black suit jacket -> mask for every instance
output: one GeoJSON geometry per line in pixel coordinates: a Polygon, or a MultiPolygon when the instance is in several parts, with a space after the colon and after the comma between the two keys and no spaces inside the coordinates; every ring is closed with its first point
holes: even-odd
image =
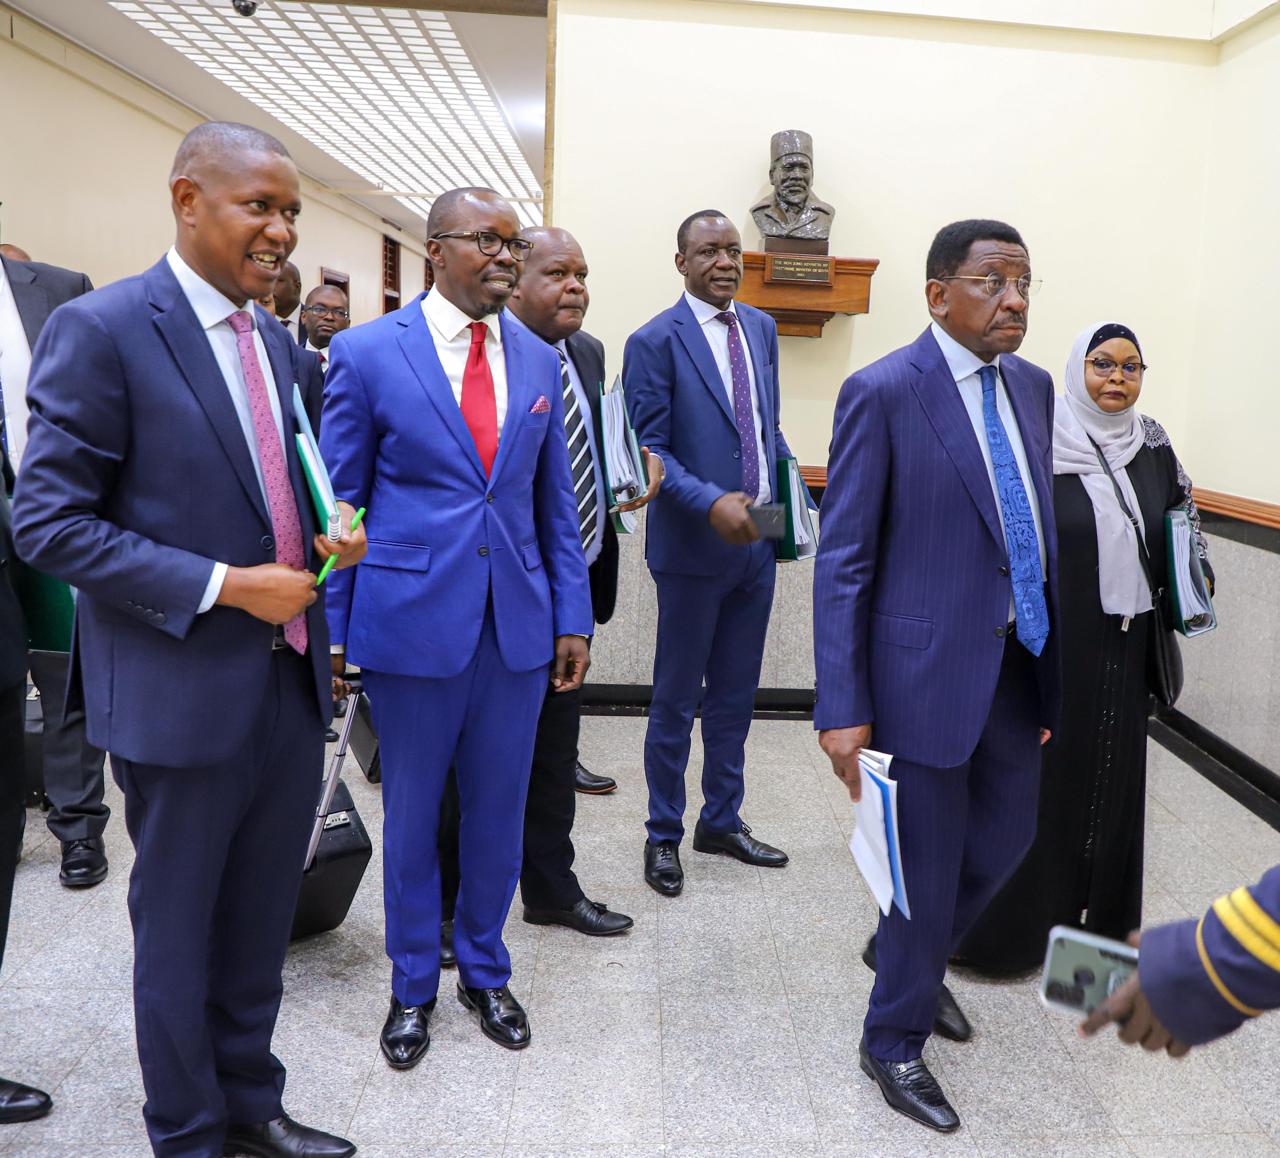
{"type": "MultiPolygon", "coordinates": [[[[315,435],[319,436],[324,380],[320,358],[314,353],[305,349],[305,340],[290,346],[291,366],[315,435]]],[[[275,321],[289,338],[293,338],[292,331],[276,317],[275,321]]]]}
{"type": "MultiPolygon", "coordinates": [[[[45,323],[55,308],[93,289],[91,282],[85,274],[42,263],[17,261],[0,255],[4,270],[30,347],[33,352],[45,323]]],[[[11,465],[6,455],[3,464],[3,479],[6,493],[13,493],[14,479],[11,465]]]]}
{"type": "MultiPolygon", "coordinates": [[[[0,692],[9,689],[23,681],[27,671],[27,636],[22,610],[12,585],[11,573],[16,559],[13,542],[8,498],[0,493],[0,692]]],[[[9,475],[11,470],[7,455],[3,455],[3,470],[9,475]]],[[[6,745],[13,742],[13,737],[3,737],[6,745]]],[[[3,953],[3,940],[0,936],[0,957],[3,953]]]]}
{"type": "MultiPolygon", "coordinates": [[[[589,576],[595,622],[605,625],[612,617],[616,604],[619,552],[618,539],[611,515],[606,514],[604,521],[604,536],[601,553],[589,569],[589,576]]],[[[566,345],[571,359],[586,392],[591,407],[593,426],[598,438],[600,427],[600,402],[599,387],[605,380],[605,354],[603,344],[597,339],[582,330],[567,339],[566,345]]]]}

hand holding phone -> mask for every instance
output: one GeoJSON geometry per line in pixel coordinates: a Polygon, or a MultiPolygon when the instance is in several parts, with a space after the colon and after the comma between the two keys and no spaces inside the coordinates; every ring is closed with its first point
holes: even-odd
{"type": "Polygon", "coordinates": [[[1139,952],[1132,946],[1067,926],[1056,926],[1051,931],[1041,983],[1040,999],[1049,1008],[1076,1016],[1086,1016],[1121,987],[1137,970],[1139,952]]]}

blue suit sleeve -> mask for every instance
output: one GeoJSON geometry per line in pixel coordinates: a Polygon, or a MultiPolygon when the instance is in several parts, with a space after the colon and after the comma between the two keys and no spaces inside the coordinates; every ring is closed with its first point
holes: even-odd
{"type": "Polygon", "coordinates": [[[129,456],[131,423],[130,402],[123,369],[112,337],[97,315],[71,305],[54,310],[34,350],[27,396],[30,413],[27,442],[12,509],[17,552],[28,564],[171,636],[183,639],[190,629],[211,576],[214,560],[154,541],[111,522],[106,515],[129,456]]]}
{"type": "Polygon", "coordinates": [[[540,552],[550,585],[554,634],[558,636],[571,634],[590,636],[594,631],[589,580],[581,539],[567,443],[563,435],[565,424],[560,376],[553,361],[548,361],[546,395],[551,404],[547,430],[539,455],[534,484],[535,496],[534,513],[540,552]]]}
{"type": "Polygon", "coordinates": [[[877,392],[855,375],[844,383],[837,402],[814,579],[814,633],[817,686],[814,725],[818,730],[865,725],[875,720],[869,670],[869,634],[870,612],[890,462],[888,429],[877,392]]]}
{"type": "Polygon", "coordinates": [[[1280,865],[1268,871],[1253,888],[1242,887],[1216,901],[1202,919],[1164,925],[1143,933],[1139,969],[1142,986],[1159,1020],[1180,1040],[1195,1046],[1230,1033],[1245,1021],[1280,1006],[1280,865]]]}
{"type": "MultiPolygon", "coordinates": [[[[321,454],[330,475],[336,497],[357,508],[368,505],[373,485],[377,439],[371,407],[357,363],[343,335],[339,333],[330,345],[330,368],[325,378],[320,439],[321,454]]],[[[325,609],[333,645],[345,645],[357,566],[331,572],[326,582],[325,609]]]]}
{"type": "Polygon", "coordinates": [[[629,338],[624,348],[623,378],[629,416],[640,444],[662,457],[666,472],[658,501],[670,500],[705,518],[713,505],[727,491],[694,475],[681,464],[672,452],[672,397],[675,386],[675,370],[669,351],[657,347],[649,335],[639,332],[629,338]]]}

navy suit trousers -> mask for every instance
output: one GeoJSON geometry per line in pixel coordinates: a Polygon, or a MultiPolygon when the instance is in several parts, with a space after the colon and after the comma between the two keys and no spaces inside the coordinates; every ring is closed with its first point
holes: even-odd
{"type": "Polygon", "coordinates": [[[246,746],[230,761],[202,768],[170,768],[112,758],[112,772],[124,795],[126,826],[136,851],[128,898],[134,936],[134,996],[137,1042],[146,1096],[144,1119],[156,1156],[220,1156],[227,1124],[253,1124],[280,1117],[285,1071],[270,1049],[282,991],[282,969],[323,772],[323,733],[310,661],[285,648],[271,654],[272,674],[263,700],[236,708],[256,715],[246,746]]]}
{"type": "Polygon", "coordinates": [[[713,833],[737,832],[741,826],[739,811],[744,795],[745,744],[751,721],[775,586],[776,558],[773,542],[763,541],[735,550],[733,561],[720,576],[699,576],[653,571],[659,607],[651,709],[644,748],[650,810],[647,827],[650,842],[681,841],[686,800],[685,777],[693,720],[701,699],[704,758],[702,824],[713,833]]]}
{"type": "Polygon", "coordinates": [[[971,758],[959,767],[937,768],[894,759],[890,771],[898,783],[899,830],[904,876],[912,914],[909,921],[895,907],[880,919],[876,940],[877,973],[864,1028],[869,1053],[880,1060],[898,1062],[918,1058],[931,1031],[938,992],[944,978],[948,956],[1025,856],[1035,835],[1040,780],[1039,703],[1033,657],[1012,636],[1006,642],[998,684],[987,723],[971,758]]]}

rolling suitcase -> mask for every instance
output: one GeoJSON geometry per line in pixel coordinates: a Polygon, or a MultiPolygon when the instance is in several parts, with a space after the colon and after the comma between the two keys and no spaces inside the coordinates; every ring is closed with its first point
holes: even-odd
{"type": "MultiPolygon", "coordinates": [[[[296,940],[334,929],[345,919],[372,854],[372,843],[349,792],[340,775],[358,712],[349,710],[343,720],[342,730],[324,782],[304,863],[305,867],[290,939],[296,940]]],[[[352,695],[360,694],[355,684],[352,695]]]]}
{"type": "Polygon", "coordinates": [[[359,691],[353,690],[349,699],[354,702],[348,707],[348,715],[354,714],[356,718],[351,735],[351,750],[369,783],[381,783],[380,757],[378,741],[374,726],[368,697],[359,691]]]}

